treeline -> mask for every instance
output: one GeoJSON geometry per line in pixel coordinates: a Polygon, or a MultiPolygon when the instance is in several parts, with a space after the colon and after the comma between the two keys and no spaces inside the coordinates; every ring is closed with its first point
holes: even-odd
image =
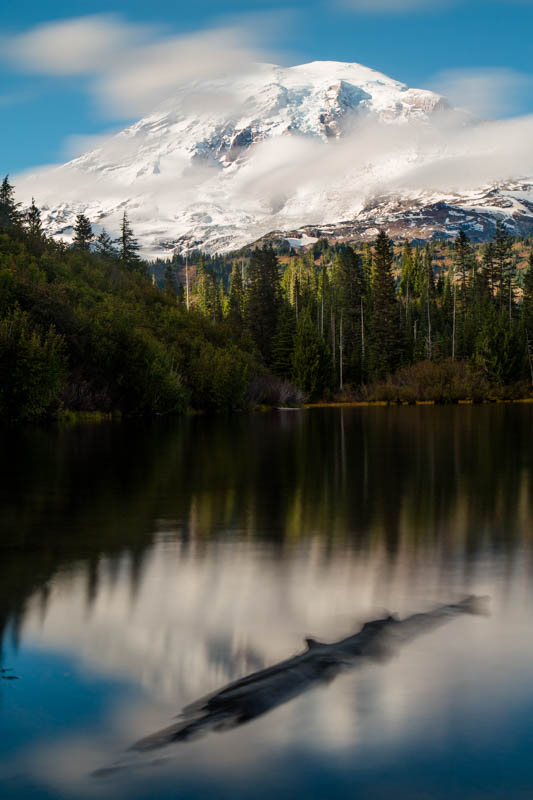
{"type": "MultiPolygon", "coordinates": [[[[449,383],[457,379],[462,394],[490,392],[518,384],[516,391],[527,391],[533,380],[533,250],[528,250],[529,269],[518,269],[517,244],[499,221],[492,242],[475,246],[462,231],[451,244],[428,243],[418,247],[406,241],[400,253],[383,231],[372,245],[330,245],[323,239],[302,255],[279,255],[268,245],[236,260],[228,279],[200,258],[187,276],[190,305],[212,320],[226,319],[239,342],[250,341],[258,349],[265,365],[277,376],[292,381],[314,400],[333,394],[369,396],[379,390],[382,395],[384,381],[391,387],[409,382],[410,373],[418,386],[432,382],[449,383]],[[400,369],[400,382],[388,379],[400,369]]],[[[166,289],[183,297],[183,267],[166,264],[166,289]]],[[[444,391],[434,399],[455,399],[444,391]]]]}
{"type": "Polygon", "coordinates": [[[144,414],[177,412],[189,407],[200,409],[242,408],[261,402],[278,405],[337,396],[397,400],[482,398],[530,393],[533,382],[533,251],[527,250],[528,269],[518,262],[532,243],[516,242],[499,221],[492,242],[475,246],[462,232],[453,243],[404,244],[400,249],[382,231],[372,245],[330,244],[324,239],[297,255],[286,243],[276,250],[270,245],[242,251],[234,259],[197,253],[149,265],[142,260],[126,213],[116,241],[104,231],[95,237],[90,221],[81,213],[76,220],[72,245],[52,241],[43,233],[39,208],[33,203],[23,215],[7,177],[0,188],[0,414],[7,419],[35,417],[62,408],[144,414]]]}
{"type": "Polygon", "coordinates": [[[40,213],[34,202],[25,214],[15,200],[13,188],[6,177],[0,188],[0,421],[23,420],[56,414],[60,410],[118,412],[125,414],[159,414],[180,412],[189,407],[197,409],[236,409],[256,402],[256,385],[266,372],[253,347],[235,337],[228,321],[213,322],[198,310],[189,309],[153,284],[145,262],[139,257],[137,244],[125,214],[118,242],[104,233],[95,238],[89,221],[83,214],[77,217],[72,246],[50,240],[43,232],[40,213]]]}

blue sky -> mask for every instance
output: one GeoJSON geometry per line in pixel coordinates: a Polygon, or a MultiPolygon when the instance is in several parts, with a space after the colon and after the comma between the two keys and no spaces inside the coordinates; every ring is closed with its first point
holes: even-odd
{"type": "Polygon", "coordinates": [[[279,63],[292,64],[318,59],[356,61],[377,69],[412,86],[448,91],[456,103],[477,105],[476,111],[489,116],[510,116],[533,113],[533,0],[314,0],[279,4],[268,0],[231,0],[223,5],[215,0],[171,1],[86,2],[7,0],[0,7],[0,174],[16,172],[36,165],[59,162],[84,147],[85,137],[121,128],[147,110],[147,98],[128,97],[126,102],[114,102],[122,90],[115,79],[116,62],[104,67],[98,62],[99,47],[90,48],[87,57],[96,59],[94,65],[79,62],[75,39],[71,56],[65,57],[34,47],[44,26],[87,15],[116,14],[98,19],[98,34],[107,39],[117,37],[126,54],[160,51],[159,69],[171,46],[200,60],[204,48],[213,68],[241,47],[276,58],[279,63]],[[230,27],[234,28],[230,45],[224,37],[219,63],[214,55],[219,40],[209,38],[209,33],[230,27]],[[152,49],[131,50],[139,38],[152,49]]]}

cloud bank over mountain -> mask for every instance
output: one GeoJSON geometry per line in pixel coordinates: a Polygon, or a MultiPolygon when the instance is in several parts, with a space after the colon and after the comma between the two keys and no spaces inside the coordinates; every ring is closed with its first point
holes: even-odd
{"type": "MultiPolygon", "coordinates": [[[[35,172],[17,180],[25,201],[35,195],[45,207],[45,222],[50,233],[69,238],[76,213],[86,212],[97,229],[117,230],[122,212],[127,209],[147,255],[204,247],[212,251],[238,248],[272,231],[364,220],[367,228],[388,224],[382,213],[402,203],[404,209],[443,202],[459,208],[445,218],[440,230],[454,229],[452,217],[470,208],[522,221],[531,213],[528,204],[533,200],[526,185],[533,174],[533,116],[479,122],[470,112],[454,109],[444,97],[426,90],[414,89],[362,65],[337,62],[317,62],[289,68],[253,63],[245,73],[184,83],[151,113],[86,154],[60,167],[35,172]],[[367,209],[378,209],[372,218],[367,209]]],[[[473,215],[472,230],[481,222],[473,215]]]]}

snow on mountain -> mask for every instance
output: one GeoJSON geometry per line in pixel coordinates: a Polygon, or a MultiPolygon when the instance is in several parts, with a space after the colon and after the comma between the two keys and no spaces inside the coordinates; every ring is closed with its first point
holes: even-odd
{"type": "Polygon", "coordinates": [[[370,236],[377,226],[384,226],[394,234],[416,236],[450,231],[464,224],[482,239],[497,215],[505,215],[518,230],[533,228],[533,186],[525,180],[508,184],[510,165],[500,159],[500,168],[486,176],[486,163],[493,164],[495,129],[480,137],[470,115],[451,109],[445,98],[428,91],[414,89],[357,63],[317,62],[289,68],[259,64],[250,75],[189,83],[156,110],[94,150],[64,165],[27,175],[17,183],[24,200],[35,196],[43,209],[43,221],[50,234],[69,239],[76,213],[86,212],[96,228],[116,232],[125,209],[147,256],[201,247],[213,252],[235,249],[276,230],[309,235],[309,227],[330,236],[370,236]],[[472,174],[461,168],[462,160],[469,159],[473,148],[484,165],[472,174]]]}

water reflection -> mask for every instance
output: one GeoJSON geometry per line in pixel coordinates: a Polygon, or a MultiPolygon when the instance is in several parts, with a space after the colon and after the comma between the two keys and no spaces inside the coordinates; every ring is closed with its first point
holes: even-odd
{"type": "MultiPolygon", "coordinates": [[[[143,752],[161,748],[177,742],[183,742],[212,731],[226,731],[249,722],[321,684],[329,683],[342,672],[354,669],[368,661],[381,661],[391,658],[400,645],[462,614],[484,615],[488,613],[487,599],[472,596],[454,604],[441,606],[431,611],[414,614],[401,621],[392,615],[364,623],[360,631],[339,641],[328,644],[306,637],[306,650],[292,658],[240,678],[208,696],[195,701],[183,709],[178,722],[144,738],[133,745],[132,750],[143,752]]],[[[100,775],[109,770],[99,770],[100,775]]]]}
{"type": "MultiPolygon", "coordinates": [[[[311,752],[331,774],[328,796],[335,796],[335,780],[358,763],[384,758],[390,766],[397,748],[455,741],[458,734],[484,721],[501,728],[510,708],[532,706],[531,661],[533,458],[530,406],[333,410],[66,429],[27,429],[2,433],[5,472],[0,483],[0,632],[4,669],[14,668],[21,681],[0,683],[0,730],[21,731],[21,744],[10,756],[34,783],[25,796],[68,797],[87,789],[87,775],[135,740],[168,723],[169,708],[179,708],[222,685],[282,660],[310,633],[326,641],[343,637],[384,608],[405,615],[467,592],[491,594],[495,613],[489,621],[464,620],[407,647],[392,664],[345,676],[326,690],[307,694],[242,730],[189,745],[186,758],[176,754],[161,781],[187,778],[191,796],[263,796],[244,787],[247,775],[266,770],[265,797],[277,790],[268,770],[292,754],[292,770],[310,796],[320,796],[304,785],[311,752]],[[29,725],[31,686],[41,680],[42,692],[53,694],[48,717],[29,725]],[[215,771],[217,789],[202,784],[206,763],[215,771]],[[78,712],[66,725],[66,694],[78,712]],[[51,657],[59,659],[58,675],[46,665],[51,657]],[[350,753],[351,768],[341,766],[342,753],[350,753]],[[91,695],[92,712],[82,701],[91,695]]],[[[142,787],[119,783],[111,791],[145,797],[142,787]]],[[[11,797],[24,797],[16,782],[10,784],[11,797]]],[[[519,736],[515,715],[507,736],[519,736]]]]}

